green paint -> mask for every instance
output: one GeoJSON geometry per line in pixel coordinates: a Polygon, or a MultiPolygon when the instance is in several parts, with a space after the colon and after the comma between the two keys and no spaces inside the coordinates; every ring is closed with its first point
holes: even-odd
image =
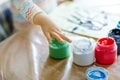
{"type": "Polygon", "coordinates": [[[52,44],[49,44],[49,50],[50,56],[56,59],[60,59],[67,58],[70,54],[70,49],[69,45],[66,41],[60,42],[59,42],[53,38],[50,40],[52,40],[52,44]]]}

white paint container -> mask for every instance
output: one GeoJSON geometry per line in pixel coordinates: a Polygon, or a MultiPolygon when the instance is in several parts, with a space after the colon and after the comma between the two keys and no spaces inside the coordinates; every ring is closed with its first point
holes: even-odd
{"type": "Polygon", "coordinates": [[[78,65],[82,66],[86,66],[91,65],[94,61],[95,57],[94,59],[94,49],[95,41],[93,39],[89,38],[84,38],[80,39],[75,41],[74,40],[72,44],[73,56],[73,62],[78,65]]]}

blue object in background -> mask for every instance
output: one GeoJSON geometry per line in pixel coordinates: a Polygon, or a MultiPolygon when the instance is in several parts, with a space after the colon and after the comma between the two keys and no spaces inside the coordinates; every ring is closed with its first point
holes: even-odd
{"type": "Polygon", "coordinates": [[[118,21],[117,28],[119,28],[120,30],[120,21],[118,21]]]}
{"type": "Polygon", "coordinates": [[[8,25],[8,30],[10,31],[8,31],[10,35],[13,33],[14,27],[13,22],[12,13],[10,9],[8,8],[7,8],[3,10],[3,13],[6,21],[8,25]]]}
{"type": "Polygon", "coordinates": [[[12,13],[10,9],[11,8],[6,7],[2,9],[0,13],[0,43],[2,41],[13,34],[14,28],[13,20],[12,13]]]}

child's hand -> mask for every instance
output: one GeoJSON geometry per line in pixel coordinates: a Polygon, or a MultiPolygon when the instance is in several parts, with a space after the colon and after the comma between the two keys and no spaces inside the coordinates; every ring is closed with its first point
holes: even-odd
{"type": "Polygon", "coordinates": [[[64,35],[63,35],[61,31],[58,27],[53,21],[52,23],[52,19],[51,21],[48,16],[46,14],[42,13],[38,14],[37,14],[34,19],[34,23],[37,24],[41,25],[41,27],[43,31],[43,32],[45,35],[49,43],[53,43],[51,41],[51,37],[53,37],[57,40],[61,42],[64,40],[69,41],[67,42],[71,42],[71,40],[64,35]]]}

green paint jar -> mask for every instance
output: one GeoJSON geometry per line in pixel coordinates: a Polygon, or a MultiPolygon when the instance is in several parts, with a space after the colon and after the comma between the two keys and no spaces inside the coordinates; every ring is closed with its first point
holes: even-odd
{"type": "Polygon", "coordinates": [[[69,43],[65,42],[67,41],[59,42],[55,39],[53,38],[50,40],[52,40],[52,44],[49,44],[49,53],[52,58],[58,59],[62,59],[67,58],[70,54],[70,48],[69,43]]]}

